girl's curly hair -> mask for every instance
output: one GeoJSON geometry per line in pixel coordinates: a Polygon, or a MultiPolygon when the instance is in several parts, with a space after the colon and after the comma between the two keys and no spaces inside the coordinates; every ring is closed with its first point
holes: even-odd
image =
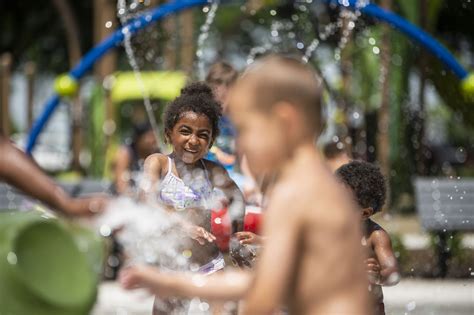
{"type": "Polygon", "coordinates": [[[181,95],[179,96],[168,105],[164,114],[164,119],[165,133],[170,132],[185,112],[193,112],[199,115],[204,115],[208,118],[211,125],[212,134],[211,145],[219,134],[219,120],[222,115],[222,109],[220,103],[215,100],[211,89],[205,82],[196,82],[190,84],[181,90],[181,95]]]}

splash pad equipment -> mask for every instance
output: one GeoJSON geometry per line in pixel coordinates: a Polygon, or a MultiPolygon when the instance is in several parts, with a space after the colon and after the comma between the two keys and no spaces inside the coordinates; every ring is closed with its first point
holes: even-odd
{"type": "MultiPolygon", "coordinates": [[[[469,75],[468,71],[463,68],[446,48],[427,33],[394,13],[383,9],[376,5],[367,1],[355,0],[319,0],[327,3],[346,8],[358,11],[365,15],[373,17],[381,21],[389,24],[406,35],[429,51],[436,57],[461,80],[461,88],[468,98],[474,98],[474,84],[472,78],[473,74],[469,75]]],[[[67,75],[72,82],[77,82],[106,52],[122,43],[127,36],[132,36],[149,25],[158,21],[167,16],[193,7],[205,5],[210,3],[210,1],[204,0],[178,0],[163,5],[144,13],[116,31],[86,54],[72,70],[67,75]]],[[[37,139],[52,114],[60,103],[60,96],[56,94],[51,97],[46,103],[43,111],[34,124],[28,138],[26,152],[31,155],[37,139]]]]}
{"type": "Polygon", "coordinates": [[[0,212],[0,314],[32,314],[45,315],[88,314],[95,301],[99,270],[101,269],[103,248],[102,243],[94,234],[82,228],[66,225],[53,218],[46,216],[40,212],[0,212]]]}

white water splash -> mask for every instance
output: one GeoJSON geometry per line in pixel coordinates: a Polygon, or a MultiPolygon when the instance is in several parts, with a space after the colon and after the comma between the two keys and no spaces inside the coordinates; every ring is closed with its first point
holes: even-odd
{"type": "Polygon", "coordinates": [[[204,23],[200,29],[200,33],[197,40],[197,47],[196,51],[197,63],[198,78],[202,80],[205,76],[204,63],[204,46],[205,42],[209,36],[210,28],[215,18],[216,12],[219,6],[219,2],[217,0],[211,4],[210,8],[206,7],[202,10],[207,13],[206,18],[204,23]]]}
{"type": "Polygon", "coordinates": [[[315,50],[316,50],[320,43],[318,39],[314,39],[311,43],[307,48],[303,57],[302,60],[304,63],[308,63],[308,62],[311,58],[315,50]]]}
{"type": "MultiPolygon", "coordinates": [[[[138,65],[131,42],[131,35],[130,31],[128,27],[124,27],[122,31],[124,35],[124,46],[128,59],[129,63],[132,68],[143,98],[146,111],[149,121],[154,133],[157,143],[161,143],[159,136],[159,130],[151,103],[149,94],[144,85],[139,66],[138,65]]],[[[121,22],[122,26],[125,26],[130,17],[127,13],[128,13],[126,2],[125,0],[118,0],[117,5],[117,15],[121,22]]],[[[133,10],[132,5],[135,3],[132,3],[131,7],[133,10]]]]}

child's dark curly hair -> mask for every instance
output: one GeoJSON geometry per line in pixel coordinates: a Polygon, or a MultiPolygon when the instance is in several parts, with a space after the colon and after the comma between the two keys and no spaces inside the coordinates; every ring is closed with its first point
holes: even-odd
{"type": "Polygon", "coordinates": [[[187,86],[181,90],[181,95],[179,96],[168,105],[164,115],[165,133],[170,132],[184,113],[189,112],[205,115],[209,120],[211,124],[212,134],[211,146],[219,132],[218,122],[222,114],[221,104],[215,100],[211,88],[206,83],[200,82],[195,82],[187,86]]]}
{"type": "Polygon", "coordinates": [[[386,186],[385,179],[378,167],[373,164],[363,161],[351,161],[351,162],[342,166],[336,170],[337,177],[341,179],[343,183],[349,186],[355,194],[358,204],[363,208],[371,207],[375,213],[381,210],[385,202],[386,194],[386,186]]]}

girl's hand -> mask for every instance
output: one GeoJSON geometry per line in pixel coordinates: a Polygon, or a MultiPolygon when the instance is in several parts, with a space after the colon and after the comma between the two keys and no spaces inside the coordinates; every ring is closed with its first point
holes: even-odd
{"type": "Polygon", "coordinates": [[[234,234],[240,244],[246,244],[257,245],[261,245],[262,241],[262,238],[258,235],[255,234],[251,232],[242,231],[244,232],[238,232],[234,234]]]}
{"type": "Polygon", "coordinates": [[[190,225],[186,227],[187,232],[190,236],[191,238],[195,240],[201,245],[205,245],[206,241],[210,243],[214,242],[217,238],[211,233],[202,227],[197,226],[193,225],[190,225]]]}
{"type": "Polygon", "coordinates": [[[369,282],[372,284],[380,284],[380,279],[381,277],[380,272],[381,268],[379,263],[378,262],[375,258],[369,258],[365,260],[367,275],[368,273],[369,282]]]}

